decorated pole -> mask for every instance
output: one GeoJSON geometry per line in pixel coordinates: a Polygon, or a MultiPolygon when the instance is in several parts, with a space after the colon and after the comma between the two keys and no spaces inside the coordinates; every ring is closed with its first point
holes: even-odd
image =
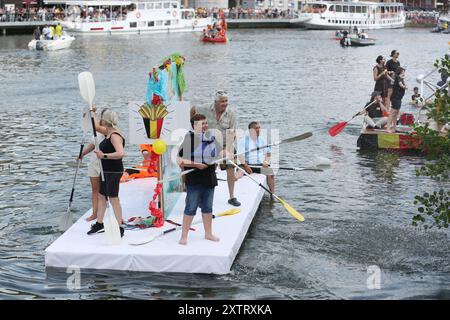
{"type": "Polygon", "coordinates": [[[158,159],[156,164],[158,181],[149,204],[149,210],[155,218],[154,226],[161,226],[181,194],[179,181],[173,181],[162,184],[165,175],[171,175],[180,173],[180,169],[170,158],[169,152],[179,143],[180,136],[173,135],[180,129],[189,130],[190,126],[189,116],[190,106],[189,102],[183,101],[183,94],[186,89],[183,70],[185,58],[179,54],[173,54],[162,61],[161,65],[153,67],[149,74],[145,102],[130,103],[129,108],[130,134],[130,144],[145,144],[152,145],[152,155],[158,159]]]}

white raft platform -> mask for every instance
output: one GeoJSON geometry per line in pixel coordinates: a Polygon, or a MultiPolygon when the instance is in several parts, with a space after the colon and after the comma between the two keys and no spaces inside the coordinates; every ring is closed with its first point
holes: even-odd
{"type": "MultiPolygon", "coordinates": [[[[235,193],[241,204],[239,213],[235,215],[219,217],[213,220],[213,233],[221,238],[219,242],[214,242],[204,239],[204,231],[202,222],[193,226],[197,231],[189,231],[188,246],[178,244],[181,230],[172,232],[144,245],[136,246],[128,244],[144,241],[157,232],[175,227],[165,221],[164,227],[134,230],[126,230],[120,245],[114,246],[106,244],[105,233],[87,236],[91,223],[86,222],[85,218],[91,214],[91,209],[87,212],[63,234],[45,250],[45,267],[65,268],[76,266],[82,269],[122,270],[144,272],[167,272],[225,274],[230,272],[231,267],[261,201],[265,191],[245,176],[238,180],[235,186],[235,193]]],[[[124,221],[133,216],[148,216],[148,205],[156,182],[155,178],[135,179],[121,184],[119,196],[121,200],[124,221]]],[[[219,180],[215,191],[213,213],[220,213],[235,208],[227,203],[228,197],[227,182],[219,180]]],[[[185,193],[179,199],[174,209],[168,219],[178,222],[182,221],[185,199],[185,193]]],[[[265,176],[258,174],[253,174],[254,179],[265,185],[265,176]]],[[[201,220],[200,208],[194,219],[194,223],[201,220]]],[[[218,178],[226,179],[225,172],[218,172],[218,178]]]]}

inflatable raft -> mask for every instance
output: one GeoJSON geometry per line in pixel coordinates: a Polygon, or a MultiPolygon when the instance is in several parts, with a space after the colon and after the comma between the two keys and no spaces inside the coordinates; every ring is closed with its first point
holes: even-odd
{"type": "Polygon", "coordinates": [[[411,127],[407,126],[397,126],[397,132],[393,133],[390,133],[385,130],[379,129],[369,129],[364,124],[357,142],[357,147],[361,150],[375,150],[380,149],[403,150],[418,150],[420,145],[420,140],[414,136],[414,132],[412,131],[411,127]]]}
{"type": "Polygon", "coordinates": [[[203,37],[202,40],[203,42],[218,43],[223,43],[227,42],[227,38],[225,37],[219,37],[213,38],[207,37],[203,37]]]}

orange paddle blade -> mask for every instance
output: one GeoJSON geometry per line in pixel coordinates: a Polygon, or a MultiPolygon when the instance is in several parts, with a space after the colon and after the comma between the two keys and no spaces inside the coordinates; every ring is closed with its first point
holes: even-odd
{"type": "Polygon", "coordinates": [[[347,122],[340,122],[329,129],[328,131],[331,137],[332,135],[333,137],[340,133],[345,127],[347,124],[347,122]]]}

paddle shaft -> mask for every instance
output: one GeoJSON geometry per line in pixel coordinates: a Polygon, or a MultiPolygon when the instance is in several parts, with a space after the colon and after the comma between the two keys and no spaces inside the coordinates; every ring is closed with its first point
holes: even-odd
{"type": "MultiPolygon", "coordinates": [[[[80,146],[79,156],[78,157],[77,161],[77,165],[72,187],[69,203],[69,207],[68,209],[69,211],[73,200],[74,193],[76,180],[80,165],[81,165],[82,160],[81,158],[84,147],[84,142],[82,142],[80,146]]],[[[83,139],[84,141],[84,136],[83,139]]]]}
{"type": "MultiPolygon", "coordinates": [[[[251,152],[258,151],[261,149],[263,149],[274,146],[289,142],[300,141],[309,137],[312,136],[312,132],[307,132],[298,136],[285,139],[278,142],[277,142],[263,146],[254,148],[243,152],[234,154],[233,157],[234,157],[246,154],[251,152]]],[[[195,168],[191,169],[185,170],[181,172],[181,176],[182,176],[198,169],[197,168],[195,168]]],[[[213,162],[213,164],[217,164],[224,161],[228,160],[228,158],[224,157],[213,162]]],[[[169,180],[170,182],[170,178],[169,176],[169,180]]]]}
{"type": "MultiPolygon", "coordinates": [[[[92,107],[90,104],[91,116],[91,121],[93,132],[94,137],[94,141],[95,151],[99,151],[97,135],[97,131],[96,130],[94,117],[92,107]]],[[[102,166],[101,159],[96,158],[98,159],[101,175],[102,182],[103,181],[105,181],[103,168],[102,166]]]]}
{"type": "MultiPolygon", "coordinates": [[[[156,235],[152,238],[144,242],[138,243],[130,243],[130,245],[143,245],[151,242],[169,233],[182,229],[182,225],[169,229],[164,231],[156,235]]],[[[192,225],[190,226],[195,225],[202,223],[202,220],[196,222],[191,224],[192,225]]],[[[212,215],[213,220],[214,218],[222,216],[223,215],[212,215]]]]}
{"type": "Polygon", "coordinates": [[[277,198],[279,198],[273,193],[266,187],[257,181],[252,177],[243,169],[237,165],[237,164],[230,160],[228,161],[239,170],[241,171],[248,177],[256,183],[262,188],[273,196],[277,198]]]}
{"type": "MultiPolygon", "coordinates": [[[[306,167],[302,168],[292,167],[269,167],[269,168],[282,170],[299,171],[311,170],[312,171],[323,171],[322,169],[314,167],[306,167]]],[[[251,169],[255,168],[258,169],[265,168],[262,166],[257,166],[249,165],[251,169]]]]}
{"type": "Polygon", "coordinates": [[[376,102],[378,101],[376,100],[373,101],[366,106],[360,111],[353,116],[348,122],[347,120],[347,123],[354,119],[356,117],[361,114],[361,112],[365,110],[369,107],[371,106],[376,102]]]}

